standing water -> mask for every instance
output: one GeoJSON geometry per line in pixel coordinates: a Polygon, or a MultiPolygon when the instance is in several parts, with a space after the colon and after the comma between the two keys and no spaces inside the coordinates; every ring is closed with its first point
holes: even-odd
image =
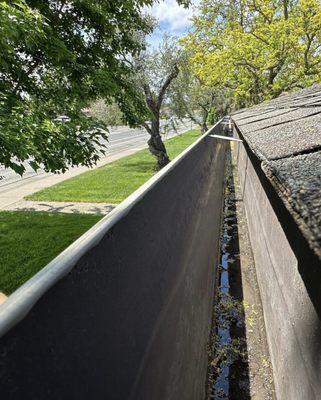
{"type": "Polygon", "coordinates": [[[238,400],[249,399],[249,386],[247,352],[244,318],[242,286],[241,278],[236,205],[235,191],[230,157],[228,153],[225,191],[224,208],[221,236],[219,273],[216,302],[214,308],[214,318],[211,336],[211,344],[208,377],[208,399],[221,400],[238,400]]]}

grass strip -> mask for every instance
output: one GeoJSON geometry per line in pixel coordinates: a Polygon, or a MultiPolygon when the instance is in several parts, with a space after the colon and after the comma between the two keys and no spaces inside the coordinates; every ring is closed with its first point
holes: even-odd
{"type": "Polygon", "coordinates": [[[0,212],[0,290],[6,294],[10,294],[22,284],[30,278],[85,232],[93,225],[101,219],[102,215],[82,214],[70,214],[35,212],[5,212],[0,212]]]}
{"type": "MultiPolygon", "coordinates": [[[[10,294],[31,277],[97,222],[101,219],[102,215],[80,214],[72,214],[22,211],[10,212],[2,211],[0,215],[0,290],[6,294],[10,294]]],[[[155,160],[146,149],[96,169],[67,180],[31,195],[27,199],[43,201],[67,201],[119,203],[150,178],[154,173],[155,160]]],[[[170,159],[174,158],[197,139],[200,135],[199,130],[192,130],[166,141],[166,145],[170,159]]]]}
{"type": "MultiPolygon", "coordinates": [[[[116,204],[122,201],[151,177],[154,173],[155,160],[148,150],[144,149],[132,155],[125,157],[96,169],[84,173],[37,192],[27,197],[26,200],[47,201],[63,201],[86,202],[97,202],[112,203],[116,204]]],[[[200,135],[199,130],[191,130],[166,141],[166,147],[171,160],[174,158],[197,139],[200,135]]]]}

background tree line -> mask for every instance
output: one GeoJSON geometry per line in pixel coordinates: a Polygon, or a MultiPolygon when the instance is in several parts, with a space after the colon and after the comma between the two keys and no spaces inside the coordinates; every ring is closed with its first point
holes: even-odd
{"type": "Polygon", "coordinates": [[[321,80],[321,4],[319,0],[202,0],[199,15],[194,18],[192,31],[184,40],[185,47],[191,54],[190,60],[193,71],[202,82],[213,89],[229,91],[234,103],[234,107],[242,107],[258,103],[264,100],[279,96],[283,92],[305,87],[321,80]]]}
{"type": "MultiPolygon", "coordinates": [[[[27,161],[36,169],[41,165],[46,171],[63,172],[71,166],[82,164],[92,166],[104,152],[103,139],[107,139],[104,121],[95,118],[82,111],[94,101],[100,98],[108,104],[117,104],[124,120],[131,126],[137,126],[150,117],[150,109],[143,94],[137,90],[137,81],[133,67],[128,61],[138,57],[139,53],[144,50],[144,43],[140,38],[150,34],[153,27],[143,8],[152,5],[154,0],[47,0],[16,0],[0,2],[0,163],[22,174],[25,168],[22,162],[27,161]],[[66,115],[71,119],[63,124],[54,118],[60,114],[66,115]]],[[[189,0],[176,0],[187,7],[189,0]]]]}
{"type": "MultiPolygon", "coordinates": [[[[143,7],[153,5],[153,0],[82,0],[16,0],[0,2],[0,163],[22,174],[25,160],[36,170],[41,165],[46,171],[61,172],[74,165],[92,166],[104,152],[107,126],[123,123],[132,127],[143,126],[150,135],[148,146],[157,161],[156,170],[170,162],[160,133],[160,118],[164,113],[190,119],[204,130],[232,109],[251,105],[279,95],[283,92],[305,87],[321,80],[321,5],[319,0],[202,0],[190,33],[180,40],[166,37],[157,50],[147,45],[146,36],[153,31],[155,24],[146,14],[143,7]],[[66,114],[71,119],[64,123],[55,120],[58,114],[66,114]]],[[[176,0],[187,8],[190,0],[176,0]]]]}

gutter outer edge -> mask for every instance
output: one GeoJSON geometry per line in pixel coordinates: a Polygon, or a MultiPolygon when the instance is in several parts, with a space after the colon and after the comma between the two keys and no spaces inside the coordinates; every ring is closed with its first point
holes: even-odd
{"type": "Polygon", "coordinates": [[[217,127],[221,124],[224,118],[222,118],[211,128],[160,171],[141,186],[107,215],[63,251],[42,269],[15,291],[8,298],[4,303],[0,305],[0,338],[4,335],[25,317],[41,297],[52,287],[66,275],[70,272],[80,259],[84,255],[91,249],[96,246],[113,226],[130,212],[132,208],[172,170],[185,158],[188,153],[202,141],[217,127]]]}

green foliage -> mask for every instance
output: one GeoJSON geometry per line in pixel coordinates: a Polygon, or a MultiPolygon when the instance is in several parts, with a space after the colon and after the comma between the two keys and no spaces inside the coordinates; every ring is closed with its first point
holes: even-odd
{"type": "Polygon", "coordinates": [[[209,125],[214,125],[217,120],[218,120],[216,112],[214,107],[212,107],[209,112],[208,114],[207,121],[209,125]]]}
{"type": "MultiPolygon", "coordinates": [[[[143,111],[138,115],[137,107],[130,97],[125,98],[127,106],[133,108],[136,112],[136,119],[135,124],[144,127],[150,135],[148,142],[148,148],[157,161],[155,166],[155,170],[159,170],[165,166],[170,160],[160,134],[160,118],[163,113],[164,107],[168,99],[168,94],[173,81],[177,78],[179,71],[178,65],[181,54],[180,50],[176,41],[169,37],[165,36],[160,46],[156,49],[147,48],[141,53],[129,60],[133,72],[131,77],[137,98],[141,99],[142,107],[138,108],[143,111]]],[[[128,113],[124,112],[125,119],[130,123],[127,117],[128,113]]]]}
{"type": "Polygon", "coordinates": [[[321,3],[317,0],[240,0],[236,1],[210,0],[202,0],[199,15],[194,18],[194,30],[185,38],[185,46],[192,54],[192,60],[194,72],[206,84],[214,87],[231,89],[239,106],[244,106],[277,96],[282,92],[307,86],[321,80],[321,3]]]}
{"type": "MultiPolygon", "coordinates": [[[[104,150],[102,146],[97,146],[106,135],[100,130],[101,125],[92,118],[87,118],[81,111],[91,101],[97,98],[115,99],[131,124],[135,124],[138,117],[145,112],[144,104],[128,77],[131,69],[123,58],[136,55],[142,48],[141,42],[137,40],[137,33],[144,35],[151,31],[151,25],[144,15],[143,7],[154,4],[152,0],[127,1],[111,0],[52,0],[48,1],[36,0],[0,1],[0,164],[13,168],[21,174],[24,170],[23,161],[32,159],[34,167],[41,164],[46,171],[63,171],[70,166],[79,164],[92,165],[104,150]],[[64,114],[70,117],[70,122],[62,123],[55,121],[55,116],[64,114]]],[[[182,5],[189,2],[181,0],[182,5]]]]}
{"type": "Polygon", "coordinates": [[[113,127],[114,126],[118,126],[123,124],[123,115],[118,105],[114,102],[110,102],[108,105],[105,100],[99,99],[90,105],[89,114],[95,118],[101,121],[107,126],[113,127]]]}
{"type": "MultiPolygon", "coordinates": [[[[135,87],[136,93],[143,103],[145,108],[144,112],[137,116],[136,124],[145,127],[150,134],[153,127],[153,122],[157,124],[169,97],[171,87],[178,74],[178,65],[181,59],[182,53],[180,48],[176,39],[169,37],[166,34],[157,49],[152,49],[146,45],[145,50],[136,55],[130,62],[132,69],[132,82],[135,87]],[[145,123],[149,120],[149,124],[145,123]]],[[[132,103],[132,98],[128,97],[127,103],[132,103]]],[[[145,45],[143,39],[142,46],[145,45]]]]}
{"type": "Polygon", "coordinates": [[[173,83],[170,90],[170,107],[173,113],[180,118],[188,117],[195,123],[199,125],[203,130],[207,130],[207,124],[212,125],[219,118],[226,115],[231,104],[231,97],[227,89],[218,88],[205,85],[193,71],[193,66],[190,61],[190,54],[184,51],[180,66],[180,74],[173,83]]]}

